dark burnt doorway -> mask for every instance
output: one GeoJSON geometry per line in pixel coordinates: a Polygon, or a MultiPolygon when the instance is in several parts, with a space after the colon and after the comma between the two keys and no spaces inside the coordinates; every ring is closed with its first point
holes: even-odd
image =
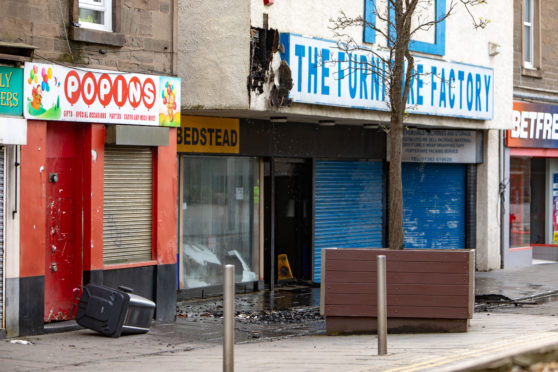
{"type": "Polygon", "coordinates": [[[293,281],[311,281],[312,265],[312,165],[311,159],[276,158],[266,161],[264,185],[265,195],[265,255],[264,274],[266,285],[270,286],[272,276],[276,284],[278,281],[278,267],[277,260],[279,255],[286,254],[293,277],[293,281]],[[271,218],[272,209],[274,211],[273,218],[271,218]],[[272,184],[271,174],[274,179],[272,184]]]}

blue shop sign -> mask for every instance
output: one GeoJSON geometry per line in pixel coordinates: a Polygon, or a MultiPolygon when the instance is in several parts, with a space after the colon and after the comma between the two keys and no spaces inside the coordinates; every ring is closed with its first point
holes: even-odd
{"type": "MultiPolygon", "coordinates": [[[[385,68],[379,55],[387,55],[386,51],[373,51],[369,48],[361,47],[350,53],[340,49],[336,42],[286,33],[281,35],[281,42],[285,48],[282,57],[288,63],[291,70],[294,85],[289,96],[294,102],[376,110],[389,111],[387,91],[387,78],[382,72],[385,68]]],[[[486,67],[450,62],[415,56],[415,69],[407,104],[407,113],[466,118],[470,119],[489,120],[493,118],[494,104],[494,69],[486,67]]]]}

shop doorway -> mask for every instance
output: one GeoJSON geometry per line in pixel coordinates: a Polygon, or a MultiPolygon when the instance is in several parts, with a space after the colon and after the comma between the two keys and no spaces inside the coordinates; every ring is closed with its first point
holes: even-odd
{"type": "Polygon", "coordinates": [[[266,193],[265,198],[265,208],[266,212],[265,225],[265,256],[264,273],[266,284],[270,284],[271,276],[271,265],[273,261],[273,280],[277,283],[279,270],[283,268],[282,273],[285,274],[284,262],[278,264],[278,256],[286,255],[293,280],[280,280],[279,283],[286,282],[311,281],[312,267],[312,159],[274,159],[274,164],[266,162],[266,172],[264,189],[266,193]],[[272,222],[274,233],[274,250],[271,246],[272,222]],[[272,197],[271,173],[274,178],[274,194],[272,197]],[[272,208],[274,212],[274,220],[270,219],[272,208]]]}
{"type": "Polygon", "coordinates": [[[78,140],[78,131],[77,126],[69,124],[49,123],[47,130],[47,152],[46,161],[47,189],[47,209],[45,277],[45,295],[44,322],[70,319],[74,296],[73,289],[78,287],[82,282],[81,227],[81,216],[79,212],[81,181],[81,152],[78,140]]]}

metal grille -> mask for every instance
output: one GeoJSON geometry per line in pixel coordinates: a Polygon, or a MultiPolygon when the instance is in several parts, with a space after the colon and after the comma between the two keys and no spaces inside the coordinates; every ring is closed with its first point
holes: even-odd
{"type": "Polygon", "coordinates": [[[383,240],[383,166],[381,162],[331,161],[316,161],[315,165],[314,210],[314,254],[313,277],[314,282],[320,282],[321,266],[321,252],[323,248],[381,248],[383,240]]]}
{"type": "Polygon", "coordinates": [[[5,197],[4,199],[5,191],[5,165],[5,157],[4,148],[0,146],[0,328],[3,328],[4,324],[4,258],[5,244],[4,246],[5,238],[4,231],[4,227],[5,197]]]}
{"type": "Polygon", "coordinates": [[[104,264],[114,264],[147,261],[152,259],[153,164],[151,148],[137,147],[108,147],[105,149],[104,188],[103,258],[104,264]]]}

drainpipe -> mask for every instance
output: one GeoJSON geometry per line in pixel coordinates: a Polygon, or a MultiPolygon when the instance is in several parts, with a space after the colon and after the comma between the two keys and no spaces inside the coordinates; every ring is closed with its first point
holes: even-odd
{"type": "Polygon", "coordinates": [[[506,173],[505,168],[506,161],[505,156],[505,139],[504,130],[499,130],[499,159],[500,163],[499,170],[499,193],[500,215],[500,245],[501,261],[500,268],[504,269],[504,264],[507,259],[506,253],[505,228],[506,230],[505,223],[506,196],[507,186],[505,180],[506,173]]]}
{"type": "Polygon", "coordinates": [[[173,76],[177,76],[178,70],[177,62],[178,44],[178,12],[179,14],[178,5],[178,0],[172,0],[171,8],[172,18],[172,44],[171,49],[172,47],[171,62],[171,73],[173,76]]]}

